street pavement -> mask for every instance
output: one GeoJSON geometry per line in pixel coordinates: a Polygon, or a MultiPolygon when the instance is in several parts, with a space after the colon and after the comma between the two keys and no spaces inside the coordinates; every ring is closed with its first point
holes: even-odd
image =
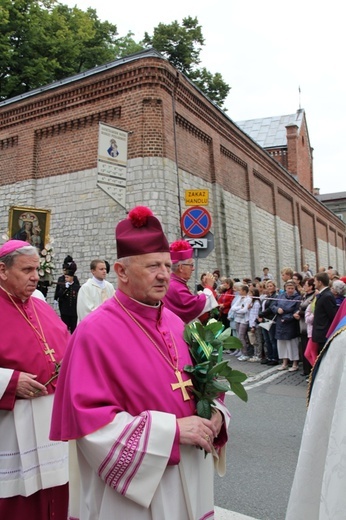
{"type": "Polygon", "coordinates": [[[298,372],[278,371],[276,366],[271,367],[258,363],[240,362],[235,357],[225,353],[223,358],[228,360],[231,367],[245,373],[248,377],[244,384],[249,396],[249,403],[244,403],[230,392],[226,395],[226,402],[232,414],[232,420],[229,432],[230,436],[227,451],[227,472],[225,477],[215,479],[215,520],[283,520],[294,474],[306,412],[306,396],[307,386],[306,377],[301,375],[301,366],[298,372]]]}
{"type": "Polygon", "coordinates": [[[302,369],[301,363],[298,371],[294,372],[282,371],[277,370],[278,366],[269,366],[265,364],[262,365],[260,362],[251,362],[247,361],[241,362],[234,356],[225,353],[223,358],[228,360],[229,365],[234,369],[244,372],[248,377],[244,386],[248,386],[268,378],[275,379],[279,379],[279,381],[292,386],[300,386],[302,389],[307,387],[306,377],[301,375],[302,369]]]}

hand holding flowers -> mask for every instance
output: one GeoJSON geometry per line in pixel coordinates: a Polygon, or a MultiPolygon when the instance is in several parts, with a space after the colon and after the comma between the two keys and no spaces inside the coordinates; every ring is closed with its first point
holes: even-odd
{"type": "Polygon", "coordinates": [[[211,320],[204,326],[198,321],[185,325],[184,338],[189,345],[190,354],[196,363],[193,365],[185,365],[184,371],[190,374],[193,384],[192,391],[195,395],[197,402],[197,415],[209,419],[211,418],[215,404],[215,399],[222,397],[224,393],[230,390],[245,402],[247,401],[247,394],[242,384],[247,378],[246,374],[233,369],[229,366],[227,361],[223,361],[222,356],[224,347],[228,349],[241,348],[241,343],[239,339],[228,335],[221,335],[223,328],[222,323],[215,320],[211,320]]]}

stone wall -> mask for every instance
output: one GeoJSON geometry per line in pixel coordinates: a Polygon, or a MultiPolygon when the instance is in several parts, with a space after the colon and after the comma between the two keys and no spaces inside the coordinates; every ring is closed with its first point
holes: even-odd
{"type": "MultiPolygon", "coordinates": [[[[0,196],[4,203],[0,210],[0,219],[4,224],[8,219],[7,208],[13,205],[31,206],[51,210],[50,236],[54,238],[54,245],[57,267],[56,276],[60,273],[62,261],[67,254],[71,254],[78,265],[78,277],[82,283],[89,277],[89,260],[99,257],[107,260],[112,264],[116,257],[114,230],[116,223],[125,216],[125,211],[97,186],[97,173],[96,168],[64,175],[49,177],[35,181],[29,180],[0,187],[0,196]]],[[[208,210],[215,215],[216,207],[223,207],[223,211],[219,211],[218,223],[211,228],[217,245],[207,258],[198,260],[199,272],[219,267],[224,275],[237,277],[261,275],[263,266],[267,266],[278,281],[280,280],[280,267],[289,266],[299,270],[296,260],[299,256],[300,243],[296,241],[296,230],[294,226],[250,202],[220,189],[215,198],[215,207],[208,210]]],[[[150,206],[161,221],[170,242],[180,238],[180,216],[177,210],[176,164],[160,157],[129,160],[127,184],[127,200],[129,208],[141,203],[150,206]]],[[[214,189],[211,184],[180,170],[180,184],[182,193],[192,185],[197,189],[214,189]]],[[[321,257],[326,258],[327,250],[326,243],[322,240],[319,244],[321,257]]],[[[113,270],[108,278],[112,283],[116,282],[113,270]]],[[[308,261],[315,270],[312,251],[308,261]]],[[[180,211],[185,212],[186,207],[182,197],[180,211]]],[[[335,248],[330,253],[333,259],[335,254],[335,248]]],[[[6,233],[7,229],[3,224],[2,231],[6,233]]]]}

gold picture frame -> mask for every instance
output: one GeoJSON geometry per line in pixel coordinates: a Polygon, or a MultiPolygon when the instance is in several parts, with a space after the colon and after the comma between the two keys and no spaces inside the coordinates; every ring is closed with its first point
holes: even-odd
{"type": "Polygon", "coordinates": [[[26,241],[41,251],[49,241],[50,220],[51,210],[40,209],[32,207],[22,207],[12,206],[9,210],[9,237],[12,238],[26,241]]]}

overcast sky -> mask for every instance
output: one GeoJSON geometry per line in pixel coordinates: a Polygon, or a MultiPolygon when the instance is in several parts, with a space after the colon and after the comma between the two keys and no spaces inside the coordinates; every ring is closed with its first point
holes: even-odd
{"type": "Polygon", "coordinates": [[[153,28],[160,23],[180,22],[187,16],[197,17],[205,39],[205,46],[201,54],[202,64],[212,73],[220,72],[227,83],[232,87],[225,104],[227,114],[233,121],[292,114],[300,107],[305,109],[311,146],[314,150],[314,186],[324,193],[346,191],[344,150],[345,146],[343,131],[346,126],[346,109],[344,71],[346,42],[342,0],[330,0],[326,3],[313,0],[292,0],[288,2],[248,0],[174,0],[168,3],[161,0],[135,0],[114,4],[109,0],[60,0],[62,4],[75,5],[84,10],[88,7],[95,8],[100,19],[109,21],[117,26],[119,36],[124,36],[131,29],[137,42],[142,39],[145,31],[152,35],[153,28]]]}

